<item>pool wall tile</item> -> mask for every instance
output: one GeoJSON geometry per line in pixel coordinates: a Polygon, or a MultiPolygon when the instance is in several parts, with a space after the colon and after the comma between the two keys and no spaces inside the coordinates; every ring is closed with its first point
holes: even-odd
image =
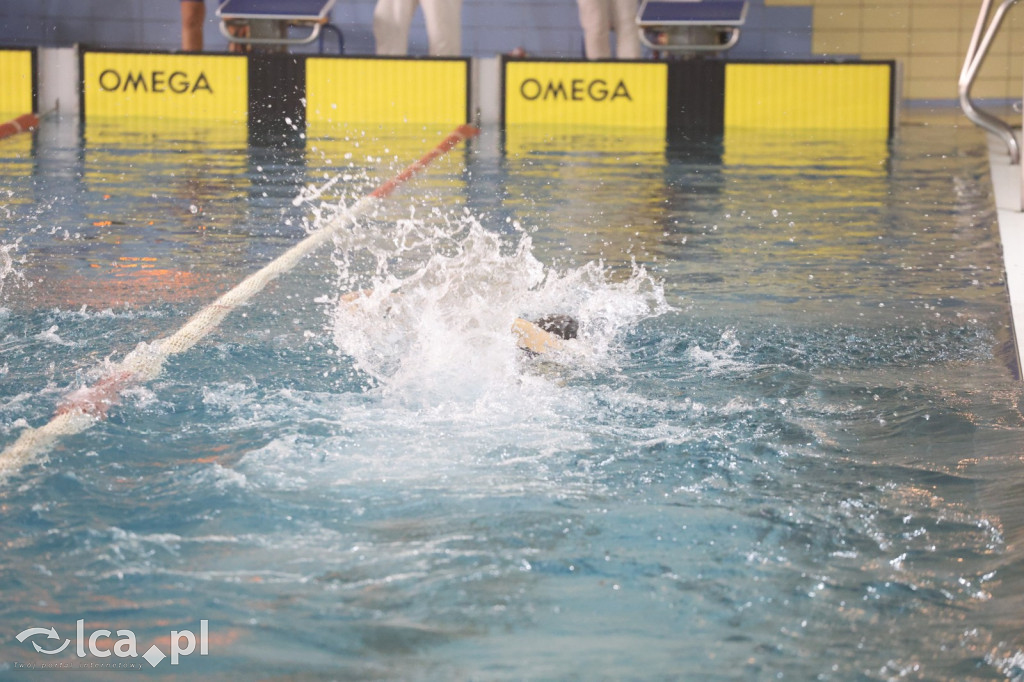
{"type": "MultiPolygon", "coordinates": [[[[748,18],[737,46],[729,53],[732,59],[815,59],[833,57],[899,61],[903,68],[901,97],[909,100],[944,101],[955,106],[955,84],[959,68],[937,75],[922,68],[930,59],[961,64],[981,3],[970,0],[749,0],[748,18]]],[[[15,46],[66,47],[76,43],[104,49],[145,50],[177,50],[180,43],[180,3],[163,0],[51,0],[42,4],[0,0],[0,45],[15,46]]],[[[534,58],[581,58],[582,36],[575,2],[476,0],[463,5],[463,49],[466,57],[489,58],[521,47],[534,58]]],[[[1019,46],[1024,44],[1024,10],[1013,7],[973,88],[978,100],[1020,100],[1024,76],[1024,59],[1019,46]]],[[[347,55],[373,54],[372,16],[375,0],[350,0],[336,4],[331,20],[344,32],[347,55]]],[[[208,2],[204,42],[208,51],[225,51],[228,45],[218,30],[214,2],[208,2]]],[[[424,54],[427,42],[422,13],[416,13],[410,34],[410,55],[424,54]]],[[[336,49],[332,36],[324,40],[327,51],[336,49]]],[[[316,45],[294,51],[303,54],[317,51],[316,45]]]]}
{"type": "Polygon", "coordinates": [[[35,72],[36,52],[30,49],[17,49],[15,50],[0,50],[0,82],[3,86],[0,90],[0,123],[16,116],[32,112],[37,105],[37,88],[35,72]]]}

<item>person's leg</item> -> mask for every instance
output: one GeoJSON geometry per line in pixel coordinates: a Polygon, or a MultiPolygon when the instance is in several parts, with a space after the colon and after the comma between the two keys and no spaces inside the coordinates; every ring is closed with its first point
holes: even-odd
{"type": "Polygon", "coordinates": [[[430,56],[458,56],[462,53],[461,36],[461,14],[462,0],[422,0],[425,23],[428,36],[430,56]]]}
{"type": "MultiPolygon", "coordinates": [[[[249,38],[251,33],[250,26],[244,19],[240,21],[230,21],[226,22],[227,30],[230,35],[237,38],[249,38]]],[[[251,52],[251,45],[246,43],[229,41],[229,51],[233,53],[246,54],[251,52]]]]}
{"type": "Polygon", "coordinates": [[[589,59],[607,59],[611,57],[610,36],[611,19],[610,14],[609,0],[577,0],[578,4],[580,22],[584,35],[585,56],[589,59]]]}
{"type": "Polygon", "coordinates": [[[408,53],[408,40],[409,30],[417,2],[416,0],[378,0],[374,10],[373,21],[373,27],[377,55],[392,55],[403,56],[408,53]]]}
{"type": "Polygon", "coordinates": [[[205,20],[205,4],[203,0],[180,0],[180,7],[182,24],[181,45],[182,51],[191,52],[198,52],[203,50],[203,28],[205,20]]]}
{"type": "Polygon", "coordinates": [[[642,48],[635,19],[638,8],[638,0],[614,0],[614,15],[613,24],[616,34],[616,57],[620,59],[640,59],[642,55],[642,48]]]}

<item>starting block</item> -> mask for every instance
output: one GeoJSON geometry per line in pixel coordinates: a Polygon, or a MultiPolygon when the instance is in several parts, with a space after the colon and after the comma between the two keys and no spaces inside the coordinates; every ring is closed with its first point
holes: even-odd
{"type": "Polygon", "coordinates": [[[328,24],[328,15],[337,0],[223,0],[215,11],[220,21],[220,31],[230,42],[244,45],[286,47],[292,45],[306,45],[317,39],[323,27],[328,24]],[[298,26],[310,29],[304,37],[288,38],[287,31],[290,26],[298,26]],[[248,31],[239,31],[237,27],[247,27],[248,31]]]}
{"type": "Polygon", "coordinates": [[[730,49],[738,42],[741,28],[745,22],[748,4],[746,0],[643,0],[637,12],[636,20],[641,42],[649,48],[656,51],[691,55],[724,52],[730,49]]]}

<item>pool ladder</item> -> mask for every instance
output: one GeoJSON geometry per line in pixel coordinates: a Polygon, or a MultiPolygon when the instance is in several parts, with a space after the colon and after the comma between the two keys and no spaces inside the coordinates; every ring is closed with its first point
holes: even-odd
{"type": "Polygon", "coordinates": [[[978,18],[961,72],[958,84],[959,99],[964,113],[971,121],[994,134],[1006,144],[1011,166],[1019,164],[1021,156],[1020,143],[1012,127],[1000,118],[977,107],[971,99],[970,90],[992,43],[1008,11],[1019,0],[1003,0],[990,19],[992,0],[983,0],[978,18]]]}
{"type": "Polygon", "coordinates": [[[1008,155],[1003,156],[990,147],[989,159],[996,204],[1004,264],[1004,272],[1010,307],[1009,339],[1001,340],[995,352],[1006,364],[1015,378],[1021,380],[1024,355],[1024,166],[1021,162],[1021,142],[1014,128],[1000,118],[977,107],[971,99],[971,88],[997,33],[1009,10],[1019,0],[1002,0],[993,14],[992,10],[993,0],[982,0],[979,15],[958,82],[959,97],[962,110],[971,121],[989,132],[1004,143],[1008,155]]]}

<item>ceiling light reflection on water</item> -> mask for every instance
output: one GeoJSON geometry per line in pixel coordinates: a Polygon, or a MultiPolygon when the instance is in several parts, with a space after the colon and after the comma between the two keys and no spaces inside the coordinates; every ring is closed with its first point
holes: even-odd
{"type": "MultiPolygon", "coordinates": [[[[149,642],[209,620],[209,656],[182,656],[179,675],[417,679],[701,678],[950,679],[1020,676],[1021,393],[996,352],[1009,321],[981,136],[952,127],[905,126],[898,140],[730,136],[714,143],[666,146],[649,137],[590,130],[488,132],[467,151],[454,153],[328,249],[277,282],[151,383],[133,390],[93,429],[67,440],[2,492],[0,577],[8,635],[0,646],[6,665],[44,662],[14,635],[30,627],[131,629],[149,642]],[[582,324],[571,354],[530,357],[515,347],[510,321],[550,312],[573,314],[582,324]],[[338,301],[350,289],[386,291],[356,310],[338,301]]],[[[433,144],[446,130],[353,131],[311,128],[303,145],[285,150],[249,148],[237,131],[88,128],[81,142],[61,123],[0,150],[5,191],[0,428],[5,443],[47,418],[65,391],[87,382],[97,365],[176,329],[188,316],[272,258],[433,144]]]]}

